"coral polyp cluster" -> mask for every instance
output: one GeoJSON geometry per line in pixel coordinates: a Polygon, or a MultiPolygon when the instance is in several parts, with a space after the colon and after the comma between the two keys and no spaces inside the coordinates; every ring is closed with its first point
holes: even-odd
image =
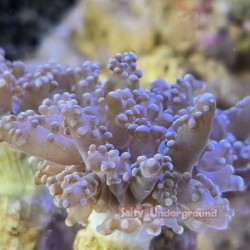
{"type": "Polygon", "coordinates": [[[143,73],[137,67],[137,55],[133,52],[115,55],[110,61],[108,67],[111,73],[107,80],[103,82],[99,81],[100,67],[97,63],[86,62],[78,67],[70,67],[62,68],[59,64],[51,63],[31,68],[20,62],[10,62],[6,60],[2,51],[0,62],[0,92],[1,110],[0,138],[17,149],[31,156],[30,160],[36,169],[35,180],[36,184],[43,184],[47,186],[57,206],[67,209],[68,215],[65,223],[72,225],[77,222],[87,226],[89,217],[99,213],[104,216],[95,230],[105,235],[118,231],[130,234],[142,227],[150,234],[156,235],[160,233],[163,225],[173,229],[175,233],[183,233],[184,225],[192,230],[199,231],[208,227],[218,229],[226,228],[233,215],[229,201],[222,196],[224,192],[242,190],[245,184],[243,178],[249,167],[249,129],[249,121],[246,117],[249,113],[250,101],[247,97],[233,108],[225,111],[216,109],[216,102],[214,96],[206,91],[206,85],[190,75],[177,79],[175,84],[171,85],[161,79],[152,82],[149,90],[142,89],[140,83],[143,73]],[[218,214],[214,217],[172,217],[160,218],[151,216],[150,212],[145,212],[143,217],[122,217],[119,209],[150,205],[162,211],[168,210],[175,211],[203,211],[216,210],[218,214]]]}

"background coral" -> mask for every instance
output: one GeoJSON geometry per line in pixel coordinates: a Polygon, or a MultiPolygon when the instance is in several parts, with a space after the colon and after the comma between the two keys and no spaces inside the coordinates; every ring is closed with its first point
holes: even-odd
{"type": "Polygon", "coordinates": [[[114,5],[108,0],[102,1],[101,0],[86,1],[84,8],[83,27],[75,29],[72,36],[73,46],[82,54],[93,60],[98,60],[104,66],[110,54],[131,49],[140,55],[140,65],[144,72],[144,85],[146,86],[157,77],[165,77],[171,84],[180,75],[191,73],[196,77],[204,81],[211,87],[210,91],[215,95],[221,108],[228,108],[244,97],[246,93],[250,94],[249,79],[249,59],[248,55],[250,50],[249,41],[249,23],[247,15],[247,1],[204,0],[200,1],[188,1],[184,0],[176,1],[126,1],[120,0],[114,5]],[[240,15],[243,20],[238,21],[240,15]]]}

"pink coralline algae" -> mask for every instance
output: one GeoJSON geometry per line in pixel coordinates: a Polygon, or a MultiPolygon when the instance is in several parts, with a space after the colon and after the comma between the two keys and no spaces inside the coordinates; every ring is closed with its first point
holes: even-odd
{"type": "Polygon", "coordinates": [[[228,199],[223,198],[223,192],[243,190],[248,179],[250,164],[250,97],[245,98],[234,107],[225,111],[217,109],[214,96],[206,91],[206,85],[190,75],[177,79],[175,84],[169,85],[163,80],[157,80],[151,83],[150,90],[144,90],[139,86],[143,73],[137,66],[137,55],[132,52],[117,55],[109,61],[108,67],[111,73],[107,80],[103,82],[99,81],[100,67],[97,63],[86,62],[79,66],[62,68],[59,64],[52,63],[30,68],[23,63],[6,61],[1,50],[0,61],[0,96],[1,108],[0,139],[10,144],[14,148],[31,156],[30,160],[36,169],[35,184],[45,184],[54,198],[55,205],[67,209],[68,215],[65,223],[72,225],[77,222],[86,226],[89,217],[92,213],[105,215],[95,230],[107,236],[117,230],[124,233],[132,233],[142,226],[149,234],[158,235],[163,224],[177,233],[182,233],[185,226],[197,232],[206,228],[225,229],[233,215],[228,199]],[[219,215],[213,218],[205,217],[199,218],[195,217],[185,218],[178,217],[156,218],[151,216],[122,218],[119,213],[121,207],[133,207],[151,205],[165,211],[169,209],[176,211],[187,210],[209,211],[216,208],[219,215]]]}

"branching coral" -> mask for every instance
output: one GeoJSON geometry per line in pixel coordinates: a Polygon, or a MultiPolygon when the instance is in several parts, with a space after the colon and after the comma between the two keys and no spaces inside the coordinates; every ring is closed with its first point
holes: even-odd
{"type": "Polygon", "coordinates": [[[1,140],[9,143],[15,148],[32,156],[31,161],[36,169],[35,182],[47,186],[57,206],[67,209],[68,213],[66,223],[71,226],[76,222],[86,225],[90,216],[101,214],[103,217],[96,229],[100,234],[109,235],[116,231],[131,234],[142,228],[152,235],[160,234],[162,224],[172,229],[177,233],[183,233],[183,224],[196,232],[208,227],[219,229],[225,229],[234,214],[227,199],[223,198],[223,192],[240,190],[244,188],[244,180],[234,172],[242,172],[249,168],[249,143],[248,119],[250,99],[246,98],[235,107],[225,111],[217,110],[214,96],[206,92],[206,85],[189,75],[177,79],[176,83],[170,86],[163,80],[157,80],[152,83],[150,90],[145,90],[140,87],[140,80],[143,74],[137,67],[137,55],[132,52],[117,55],[111,59],[108,67],[112,74],[103,84],[99,79],[100,68],[98,64],[87,62],[76,68],[68,67],[64,69],[59,65],[49,64],[30,69],[21,63],[1,60],[1,82],[11,79],[3,90],[7,89],[8,95],[0,91],[7,99],[4,113],[10,112],[1,118],[0,133],[1,140]],[[216,209],[218,216],[212,218],[206,217],[169,217],[163,218],[153,217],[145,211],[144,216],[123,218],[120,213],[120,207],[147,207],[148,203],[163,212],[169,209],[175,211],[204,211],[216,209]],[[16,101],[16,113],[11,108],[13,97],[16,101]]]}

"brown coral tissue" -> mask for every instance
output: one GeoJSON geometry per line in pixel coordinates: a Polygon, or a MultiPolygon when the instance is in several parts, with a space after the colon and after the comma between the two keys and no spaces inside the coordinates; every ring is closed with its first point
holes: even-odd
{"type": "Polygon", "coordinates": [[[178,79],[171,85],[161,79],[152,82],[149,90],[143,90],[140,84],[143,73],[137,66],[137,55],[133,52],[117,54],[109,62],[110,75],[104,83],[99,80],[100,68],[98,63],[86,62],[77,67],[64,67],[55,63],[45,64],[32,68],[19,61],[10,62],[5,59],[3,50],[0,54],[0,140],[8,143],[14,148],[31,156],[30,160],[36,170],[35,183],[46,185],[54,199],[54,203],[68,212],[66,223],[72,225],[77,222],[87,226],[90,217],[94,215],[104,215],[95,229],[101,234],[110,236],[115,230],[129,235],[142,229],[152,235],[158,235],[161,231],[161,227],[166,226],[179,235],[187,228],[198,232],[206,228],[225,229],[232,218],[233,214],[229,201],[222,196],[226,192],[242,190],[249,180],[250,156],[250,96],[244,99],[228,110],[216,110],[216,101],[213,95],[207,92],[205,84],[190,75],[178,79]],[[143,207],[150,207],[162,213],[172,211],[182,216],[152,216],[149,211],[141,216],[122,216],[122,207],[128,212],[143,207]],[[213,211],[217,211],[217,216],[184,216],[182,211],[213,211]]]}

